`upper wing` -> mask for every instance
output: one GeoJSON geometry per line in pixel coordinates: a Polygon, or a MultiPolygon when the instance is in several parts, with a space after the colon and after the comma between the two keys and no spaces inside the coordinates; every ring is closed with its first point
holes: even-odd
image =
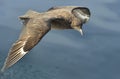
{"type": "Polygon", "coordinates": [[[1,71],[3,71],[8,68],[10,67],[23,57],[26,53],[34,47],[42,38],[50,29],[51,28],[46,25],[48,24],[44,22],[40,22],[32,23],[32,21],[31,21],[27,23],[25,27],[24,25],[24,27],[19,38],[13,45],[9,52],[3,67],[1,71]]]}

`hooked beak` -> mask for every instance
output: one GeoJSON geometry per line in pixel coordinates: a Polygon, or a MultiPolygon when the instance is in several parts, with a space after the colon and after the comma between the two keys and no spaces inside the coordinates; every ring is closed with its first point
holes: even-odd
{"type": "Polygon", "coordinates": [[[82,29],[79,29],[79,31],[83,37],[83,33],[82,29]]]}
{"type": "Polygon", "coordinates": [[[80,33],[83,37],[82,25],[75,27],[72,28],[78,31],[79,33],[80,31],[80,33]]]}

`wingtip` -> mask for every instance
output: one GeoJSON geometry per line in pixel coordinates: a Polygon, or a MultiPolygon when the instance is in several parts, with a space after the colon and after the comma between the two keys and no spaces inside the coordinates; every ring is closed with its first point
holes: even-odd
{"type": "Polygon", "coordinates": [[[6,61],[0,71],[0,73],[2,73],[7,69],[9,68],[7,67],[6,66],[6,61]]]}
{"type": "Polygon", "coordinates": [[[4,79],[4,70],[1,69],[0,72],[0,79],[4,79]]]}
{"type": "Polygon", "coordinates": [[[3,73],[5,70],[5,68],[4,65],[0,71],[0,73],[3,73]]]}
{"type": "Polygon", "coordinates": [[[6,62],[4,62],[4,64],[0,70],[0,73],[2,73],[7,69],[6,64],[6,62]]]}

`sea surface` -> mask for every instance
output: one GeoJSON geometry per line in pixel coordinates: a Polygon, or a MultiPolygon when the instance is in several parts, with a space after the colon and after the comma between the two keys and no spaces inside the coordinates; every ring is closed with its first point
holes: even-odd
{"type": "Polygon", "coordinates": [[[81,36],[80,33],[74,30],[53,30],[51,31],[47,34],[45,36],[37,46],[36,46],[26,55],[18,62],[13,66],[0,75],[0,79],[120,79],[120,12],[119,8],[120,4],[120,0],[0,0],[0,70],[2,67],[9,50],[11,46],[17,39],[21,30],[22,26],[22,24],[18,17],[25,14],[28,10],[34,10],[39,12],[43,12],[50,8],[50,7],[57,6],[65,6],[69,5],[80,6],[84,6],[89,8],[91,12],[91,16],[90,21],[83,25],[84,36],[81,36]]]}

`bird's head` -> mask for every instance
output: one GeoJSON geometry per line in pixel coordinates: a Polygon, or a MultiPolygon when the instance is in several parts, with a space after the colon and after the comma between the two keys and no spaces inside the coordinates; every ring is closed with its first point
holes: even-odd
{"type": "Polygon", "coordinates": [[[77,7],[72,9],[72,14],[77,18],[83,23],[85,23],[89,20],[91,13],[90,15],[90,10],[88,8],[84,7],[77,7]]]}
{"type": "Polygon", "coordinates": [[[88,8],[84,7],[76,7],[72,9],[71,13],[72,13],[74,17],[73,21],[73,25],[72,28],[80,32],[81,34],[81,36],[82,34],[83,36],[82,25],[88,21],[90,17],[91,13],[90,15],[90,10],[88,8]]]}

